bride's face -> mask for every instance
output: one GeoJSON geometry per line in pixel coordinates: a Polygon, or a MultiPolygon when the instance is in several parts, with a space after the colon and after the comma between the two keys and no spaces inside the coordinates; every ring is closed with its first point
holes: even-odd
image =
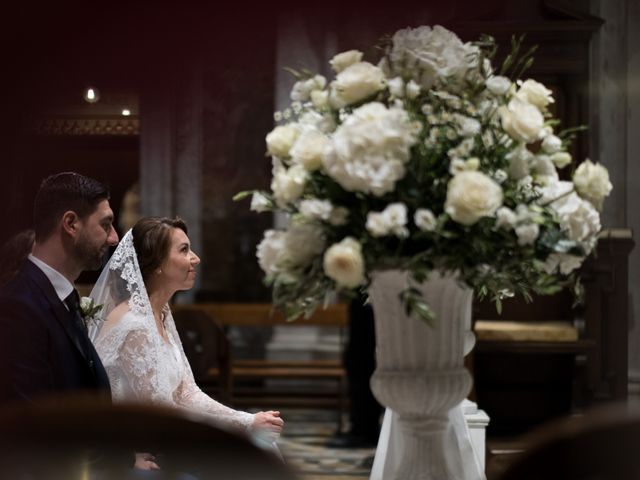
{"type": "Polygon", "coordinates": [[[200,259],[191,249],[189,238],[184,231],[178,228],[173,228],[171,235],[171,243],[168,255],[162,266],[163,280],[170,287],[176,291],[183,290],[188,290],[192,288],[196,279],[196,266],[200,263],[200,259]]]}

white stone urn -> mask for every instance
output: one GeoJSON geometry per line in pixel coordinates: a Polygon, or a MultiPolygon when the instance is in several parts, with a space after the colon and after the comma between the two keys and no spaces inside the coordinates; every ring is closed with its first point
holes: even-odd
{"type": "Polygon", "coordinates": [[[460,404],[469,392],[472,384],[471,376],[462,363],[469,348],[472,299],[472,290],[461,286],[452,275],[442,276],[434,271],[425,283],[413,286],[419,289],[437,317],[435,325],[431,326],[415,316],[406,316],[399,294],[406,288],[409,276],[408,272],[397,270],[374,271],[369,292],[375,318],[377,368],[371,379],[372,391],[378,400],[398,414],[400,430],[404,447],[392,480],[450,480],[458,478],[458,468],[451,462],[464,461],[463,452],[450,452],[451,445],[446,445],[445,434],[449,427],[449,411],[460,404]]]}

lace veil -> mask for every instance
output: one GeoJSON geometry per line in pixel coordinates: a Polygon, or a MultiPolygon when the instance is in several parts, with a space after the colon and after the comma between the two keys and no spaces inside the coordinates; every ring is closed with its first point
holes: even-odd
{"type": "Polygon", "coordinates": [[[91,324],[89,328],[89,338],[95,343],[103,328],[106,320],[113,310],[124,302],[128,302],[129,309],[136,317],[148,320],[150,327],[154,326],[154,317],[139,265],[133,242],[132,230],[129,230],[124,236],[99,277],[91,293],[93,299],[96,305],[103,305],[98,315],[98,321],[91,324]]]}

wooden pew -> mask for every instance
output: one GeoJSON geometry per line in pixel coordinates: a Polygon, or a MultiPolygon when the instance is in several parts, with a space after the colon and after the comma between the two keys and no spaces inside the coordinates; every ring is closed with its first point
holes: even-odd
{"type": "MultiPolygon", "coordinates": [[[[261,358],[245,359],[236,359],[230,358],[229,391],[224,393],[233,405],[254,405],[259,404],[279,406],[305,406],[338,408],[341,419],[346,409],[346,373],[341,359],[275,360],[261,358]],[[261,381],[271,379],[292,379],[308,381],[332,381],[336,387],[329,395],[311,391],[271,391],[262,385],[251,385],[252,380],[261,381]]],[[[294,321],[287,321],[281,312],[273,309],[272,304],[226,303],[197,303],[171,306],[174,312],[186,312],[193,310],[204,313],[226,328],[233,327],[258,326],[267,327],[286,325],[291,328],[302,326],[320,326],[345,328],[347,324],[347,306],[343,304],[330,305],[327,309],[319,309],[308,319],[301,318],[294,321]]],[[[221,372],[214,366],[208,370],[206,381],[216,378],[221,372]]]]}

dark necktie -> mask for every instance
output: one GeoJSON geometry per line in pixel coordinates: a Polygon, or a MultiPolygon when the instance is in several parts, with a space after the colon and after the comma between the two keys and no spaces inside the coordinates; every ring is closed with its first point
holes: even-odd
{"type": "Polygon", "coordinates": [[[86,324],[82,316],[80,306],[79,296],[78,291],[74,289],[69,296],[66,297],[64,301],[67,306],[68,307],[73,320],[73,325],[81,348],[85,357],[89,363],[89,367],[93,369],[93,362],[91,354],[91,350],[88,343],[87,328],[86,324]]]}

